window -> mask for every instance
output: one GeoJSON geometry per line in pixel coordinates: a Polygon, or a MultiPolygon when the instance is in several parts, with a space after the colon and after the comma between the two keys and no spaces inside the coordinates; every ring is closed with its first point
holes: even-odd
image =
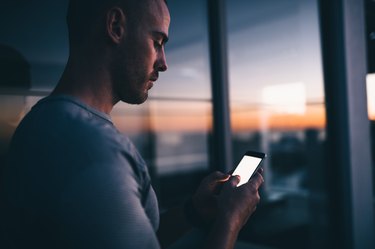
{"type": "Polygon", "coordinates": [[[262,202],[252,220],[242,234],[243,239],[278,248],[320,248],[319,244],[324,243],[324,236],[317,240],[312,240],[312,235],[326,220],[326,211],[324,207],[325,196],[319,180],[324,172],[325,163],[323,151],[325,140],[325,110],[317,1],[227,1],[228,15],[228,37],[231,119],[234,164],[238,163],[244,152],[250,150],[265,152],[268,156],[263,165],[265,178],[265,183],[262,189],[262,202]]]}

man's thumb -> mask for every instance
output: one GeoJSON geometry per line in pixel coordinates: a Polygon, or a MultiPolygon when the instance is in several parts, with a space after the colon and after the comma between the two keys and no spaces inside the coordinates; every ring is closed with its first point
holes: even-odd
{"type": "Polygon", "coordinates": [[[240,181],[240,179],[241,179],[239,175],[234,175],[236,176],[231,176],[231,178],[229,180],[230,185],[234,187],[236,187],[240,181]]]}

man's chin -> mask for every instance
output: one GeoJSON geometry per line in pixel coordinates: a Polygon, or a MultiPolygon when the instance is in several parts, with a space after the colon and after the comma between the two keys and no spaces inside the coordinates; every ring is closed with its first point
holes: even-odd
{"type": "Polygon", "coordinates": [[[122,101],[129,104],[139,105],[144,103],[148,98],[148,93],[145,93],[145,94],[137,96],[133,96],[130,98],[122,98],[121,101],[122,101]]]}

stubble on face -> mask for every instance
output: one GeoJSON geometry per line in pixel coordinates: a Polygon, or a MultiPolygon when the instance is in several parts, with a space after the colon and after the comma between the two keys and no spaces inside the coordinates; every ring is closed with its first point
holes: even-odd
{"type": "MultiPolygon", "coordinates": [[[[148,93],[158,76],[158,69],[155,65],[157,58],[157,54],[154,47],[153,40],[150,36],[153,30],[164,30],[167,34],[170,19],[168,10],[163,0],[150,0],[143,4],[141,11],[139,11],[136,19],[131,19],[127,24],[126,36],[123,43],[119,49],[114,62],[114,82],[115,92],[119,100],[132,104],[140,104],[146,101],[148,97],[148,93]]],[[[140,10],[140,3],[137,8],[140,10]]]]}

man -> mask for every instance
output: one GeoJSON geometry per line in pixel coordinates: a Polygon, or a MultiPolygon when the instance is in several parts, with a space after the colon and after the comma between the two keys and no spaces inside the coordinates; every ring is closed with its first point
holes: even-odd
{"type": "MultiPolygon", "coordinates": [[[[102,0],[98,1],[72,0],[69,5],[67,18],[69,34],[70,54],[65,70],[57,86],[49,97],[42,100],[35,106],[18,127],[11,144],[10,161],[4,177],[1,196],[2,200],[3,240],[9,248],[157,248],[172,243],[184,230],[189,226],[181,208],[175,209],[161,217],[160,226],[157,200],[151,185],[146,165],[128,138],[118,132],[111,121],[110,112],[117,102],[122,101],[132,104],[141,104],[147,99],[149,91],[158,77],[158,73],[167,70],[164,46],[168,39],[170,17],[166,2],[162,0],[102,0]],[[180,217],[182,226],[168,229],[168,220],[172,217],[180,217]]],[[[239,231],[254,210],[259,200],[258,189],[264,179],[259,173],[247,184],[237,188],[239,178],[216,172],[204,179],[186,210],[189,217],[209,225],[211,229],[200,248],[233,248],[239,231]],[[220,195],[216,195],[220,186],[220,195]]]]}

